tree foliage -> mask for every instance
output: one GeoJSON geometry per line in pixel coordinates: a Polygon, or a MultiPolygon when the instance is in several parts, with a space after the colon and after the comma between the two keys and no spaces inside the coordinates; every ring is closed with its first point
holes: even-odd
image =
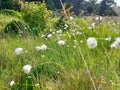
{"type": "Polygon", "coordinates": [[[19,1],[20,0],[0,0],[0,8],[3,9],[9,9],[20,10],[21,5],[19,1]]]}
{"type": "MultiPolygon", "coordinates": [[[[103,0],[99,3],[95,3],[99,0],[62,0],[63,3],[66,3],[67,7],[73,6],[72,12],[73,12],[77,15],[97,15],[95,14],[100,15],[116,15],[114,11],[113,11],[111,7],[114,5],[115,5],[115,4],[114,0],[103,0]]],[[[54,11],[58,11],[60,12],[62,8],[62,6],[60,2],[60,0],[20,0],[22,1],[33,2],[31,1],[38,2],[45,2],[47,6],[47,8],[54,11]]],[[[19,0],[0,0],[1,3],[0,6],[2,8],[10,9],[19,10],[20,8],[19,0]]]]}

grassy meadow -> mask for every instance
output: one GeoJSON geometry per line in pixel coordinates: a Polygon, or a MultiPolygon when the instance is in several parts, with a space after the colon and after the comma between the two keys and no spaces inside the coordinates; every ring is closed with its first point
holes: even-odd
{"type": "MultiPolygon", "coordinates": [[[[120,37],[120,26],[118,22],[114,18],[110,17],[104,17],[99,21],[94,20],[97,16],[85,17],[75,17],[71,20],[66,20],[62,28],[56,28],[55,23],[58,22],[59,17],[51,17],[48,23],[48,27],[43,31],[40,32],[38,36],[34,36],[30,34],[26,33],[22,34],[15,34],[11,35],[10,33],[3,33],[4,28],[6,28],[7,24],[13,20],[22,21],[22,16],[18,14],[16,15],[8,14],[4,14],[2,11],[0,14],[0,33],[1,31],[0,40],[0,90],[120,90],[120,48],[112,48],[110,47],[117,37],[120,37]],[[92,49],[88,47],[87,42],[89,37],[94,37],[97,42],[97,46],[92,49]],[[31,65],[32,67],[29,73],[25,74],[22,67],[26,65],[31,65]],[[17,48],[22,48],[20,55],[16,55],[15,50],[17,48]],[[46,49],[39,49],[35,46],[42,46],[42,45],[46,46],[46,49]],[[96,23],[92,31],[90,28],[92,23],[96,23]],[[64,41],[60,45],[59,41],[64,41]],[[12,84],[11,81],[15,81],[12,84]]],[[[22,28],[22,26],[19,26],[20,31],[22,28]]]]}

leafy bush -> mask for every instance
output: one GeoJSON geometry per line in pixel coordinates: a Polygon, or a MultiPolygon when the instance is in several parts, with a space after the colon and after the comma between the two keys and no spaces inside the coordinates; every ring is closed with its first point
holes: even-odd
{"type": "Polygon", "coordinates": [[[45,30],[46,26],[47,28],[47,23],[49,20],[49,18],[50,12],[47,10],[46,5],[45,3],[39,3],[29,2],[31,3],[25,2],[27,3],[22,3],[22,5],[21,10],[23,14],[23,18],[28,25],[30,26],[31,30],[30,32],[35,35],[39,35],[40,32],[45,30]]]}
{"type": "Polygon", "coordinates": [[[25,23],[23,21],[17,20],[19,21],[14,20],[12,21],[5,26],[7,27],[5,27],[2,35],[5,36],[7,35],[14,36],[18,35],[21,36],[25,34],[25,32],[28,32],[24,30],[27,30],[25,29],[26,27],[25,23]]]}

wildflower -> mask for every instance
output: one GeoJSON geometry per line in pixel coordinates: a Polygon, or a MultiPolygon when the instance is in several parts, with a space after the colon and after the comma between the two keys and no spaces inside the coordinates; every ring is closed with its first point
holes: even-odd
{"type": "Polygon", "coordinates": [[[25,74],[29,74],[30,71],[32,67],[31,65],[27,65],[23,66],[23,71],[25,74]]]}
{"type": "Polygon", "coordinates": [[[10,82],[10,86],[12,87],[15,83],[13,80],[10,82]]]}
{"type": "Polygon", "coordinates": [[[77,31],[73,29],[71,30],[73,33],[77,31]]]}
{"type": "Polygon", "coordinates": [[[22,52],[23,48],[16,48],[15,50],[15,54],[18,55],[22,52]]]}
{"type": "Polygon", "coordinates": [[[32,76],[28,76],[28,78],[32,78],[32,76]]]}
{"type": "Polygon", "coordinates": [[[95,28],[95,23],[92,23],[90,27],[88,28],[92,30],[95,28]]]}
{"type": "Polygon", "coordinates": [[[62,30],[57,30],[59,31],[55,31],[57,32],[55,33],[62,34],[62,30]]]}
{"type": "Polygon", "coordinates": [[[50,33],[51,32],[54,30],[50,29],[50,33]]]}
{"type": "Polygon", "coordinates": [[[47,46],[46,45],[42,45],[40,48],[40,50],[45,51],[43,50],[47,50],[47,46]]]}
{"type": "Polygon", "coordinates": [[[110,47],[113,48],[120,48],[120,37],[118,37],[118,39],[117,37],[113,43],[112,43],[110,47]]]}
{"type": "Polygon", "coordinates": [[[110,41],[111,39],[110,35],[109,37],[105,38],[106,41],[110,41]]]}
{"type": "Polygon", "coordinates": [[[94,19],[97,21],[101,21],[103,19],[101,18],[103,17],[99,16],[94,19]]]}
{"type": "Polygon", "coordinates": [[[74,48],[76,48],[75,44],[73,47],[74,48]]]}
{"type": "Polygon", "coordinates": [[[47,46],[45,45],[41,45],[43,46],[37,46],[34,48],[38,51],[42,50],[41,51],[47,50],[47,46]]]}
{"type": "Polygon", "coordinates": [[[41,47],[39,46],[37,46],[34,48],[38,51],[40,51],[41,47]]]}
{"type": "Polygon", "coordinates": [[[51,39],[49,38],[52,38],[53,35],[52,34],[48,34],[47,37],[47,38],[51,39]]]}
{"type": "Polygon", "coordinates": [[[87,43],[88,47],[92,49],[96,47],[97,46],[97,42],[95,38],[94,37],[90,37],[87,39],[87,43]]]}
{"type": "Polygon", "coordinates": [[[39,83],[36,83],[35,86],[38,87],[39,85],[39,83]]]}
{"type": "Polygon", "coordinates": [[[64,29],[67,29],[69,27],[66,23],[64,26],[64,29]]]}
{"type": "Polygon", "coordinates": [[[55,34],[55,32],[52,32],[52,34],[55,34]]]}
{"type": "Polygon", "coordinates": [[[66,24],[63,26],[68,27],[70,27],[66,24]]]}
{"type": "Polygon", "coordinates": [[[76,40],[74,40],[74,43],[77,44],[79,42],[76,40]]]}
{"type": "Polygon", "coordinates": [[[62,46],[65,45],[65,41],[61,40],[59,40],[58,43],[58,45],[62,46]]]}
{"type": "Polygon", "coordinates": [[[81,41],[80,39],[80,43],[83,43],[82,39],[81,41]]]}
{"type": "Polygon", "coordinates": [[[28,49],[27,51],[26,49],[25,53],[29,53],[28,49]]]}
{"type": "Polygon", "coordinates": [[[45,58],[45,55],[41,55],[42,58],[45,58]]]}
{"type": "Polygon", "coordinates": [[[79,35],[83,33],[78,31],[77,30],[76,35],[79,35]]]}
{"type": "Polygon", "coordinates": [[[71,16],[68,18],[71,20],[75,19],[71,16]]]}
{"type": "Polygon", "coordinates": [[[41,38],[42,36],[42,38],[46,36],[43,34],[42,34],[41,38]]]}

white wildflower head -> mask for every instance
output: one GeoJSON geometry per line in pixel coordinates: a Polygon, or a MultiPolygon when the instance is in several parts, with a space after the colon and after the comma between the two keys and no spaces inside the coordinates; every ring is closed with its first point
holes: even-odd
{"type": "Polygon", "coordinates": [[[118,39],[117,37],[113,43],[112,43],[110,47],[113,48],[118,48],[116,49],[120,48],[120,37],[118,37],[118,39]]]}
{"type": "Polygon", "coordinates": [[[81,35],[83,33],[78,31],[77,30],[76,35],[81,35]]]}
{"type": "Polygon", "coordinates": [[[45,45],[41,45],[43,46],[37,46],[34,48],[38,51],[43,51],[47,50],[47,46],[45,45]]]}
{"type": "Polygon", "coordinates": [[[77,48],[78,47],[74,45],[73,48],[77,48]]]}
{"type": "Polygon", "coordinates": [[[25,74],[29,74],[30,71],[32,67],[31,65],[27,65],[23,66],[23,71],[25,74]]]}
{"type": "Polygon", "coordinates": [[[106,41],[110,41],[111,39],[110,35],[109,37],[105,38],[106,41]]]}
{"type": "Polygon", "coordinates": [[[64,26],[64,29],[67,29],[69,27],[66,23],[64,26]]]}
{"type": "Polygon", "coordinates": [[[58,45],[62,46],[65,45],[65,41],[63,40],[59,40],[58,43],[58,45]]]}
{"type": "Polygon", "coordinates": [[[80,40],[80,43],[83,43],[83,40],[80,40]]]}
{"type": "Polygon", "coordinates": [[[92,49],[96,47],[97,45],[97,41],[94,37],[90,37],[87,39],[87,43],[88,47],[92,49]]]}
{"type": "Polygon", "coordinates": [[[102,20],[102,16],[99,16],[94,19],[97,21],[101,21],[102,20]]]}
{"type": "Polygon", "coordinates": [[[95,23],[92,23],[91,26],[95,27],[95,23]]]}
{"type": "Polygon", "coordinates": [[[55,33],[56,32],[52,32],[53,36],[55,33]]]}
{"type": "Polygon", "coordinates": [[[37,87],[41,84],[38,83],[36,83],[35,86],[37,87]]]}
{"type": "Polygon", "coordinates": [[[45,51],[43,50],[47,50],[47,46],[46,45],[42,45],[40,48],[40,50],[45,51]]]}
{"type": "Polygon", "coordinates": [[[68,18],[71,20],[75,19],[71,16],[68,18]]]}
{"type": "Polygon", "coordinates": [[[18,55],[23,51],[23,48],[16,48],[15,50],[15,54],[18,55]]]}
{"type": "Polygon", "coordinates": [[[41,38],[42,36],[42,38],[46,36],[47,35],[42,34],[41,38]]]}
{"type": "Polygon", "coordinates": [[[55,32],[58,34],[62,34],[62,30],[59,30],[55,32]]]}
{"type": "Polygon", "coordinates": [[[39,46],[37,46],[34,48],[38,51],[40,51],[41,47],[39,46]]]}
{"type": "Polygon", "coordinates": [[[11,88],[15,83],[15,81],[13,79],[10,83],[11,88]]]}
{"type": "Polygon", "coordinates": [[[88,28],[91,29],[93,30],[95,27],[95,23],[92,23],[90,27],[88,28]]]}
{"type": "Polygon", "coordinates": [[[47,37],[47,38],[51,39],[49,38],[52,38],[53,35],[52,34],[48,34],[47,37]]]}

